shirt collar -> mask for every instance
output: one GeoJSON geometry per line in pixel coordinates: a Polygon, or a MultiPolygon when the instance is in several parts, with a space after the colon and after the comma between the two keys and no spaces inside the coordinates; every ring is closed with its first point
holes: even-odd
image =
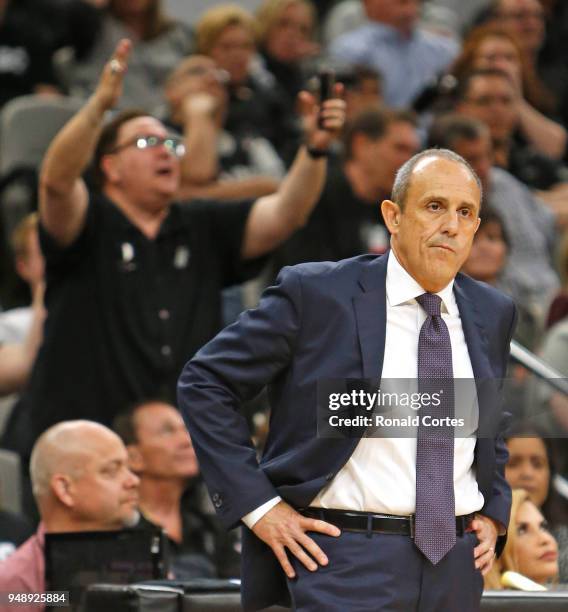
{"type": "MultiPolygon", "coordinates": [[[[393,250],[391,248],[389,255],[387,266],[386,287],[387,298],[389,306],[397,306],[411,301],[426,292],[419,284],[406,270],[399,262],[393,250]]],[[[436,293],[442,300],[442,312],[445,310],[449,315],[454,316],[458,314],[457,306],[453,292],[454,279],[452,279],[449,284],[440,291],[436,293]]]]}

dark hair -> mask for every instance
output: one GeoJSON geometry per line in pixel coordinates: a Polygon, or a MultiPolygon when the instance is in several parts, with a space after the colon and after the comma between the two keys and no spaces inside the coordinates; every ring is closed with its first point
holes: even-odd
{"type": "Polygon", "coordinates": [[[390,125],[396,122],[407,122],[417,128],[417,120],[416,116],[412,111],[402,110],[393,110],[382,107],[378,108],[366,109],[356,115],[345,127],[343,135],[344,158],[347,160],[351,159],[353,155],[353,141],[356,135],[361,134],[372,140],[379,140],[385,135],[390,125]]]}
{"type": "Polygon", "coordinates": [[[428,148],[440,148],[453,150],[456,141],[461,140],[472,141],[477,140],[485,134],[489,134],[488,127],[482,122],[474,118],[456,113],[449,113],[439,116],[433,123],[429,131],[427,145],[428,148]]]}
{"type": "Polygon", "coordinates": [[[370,79],[377,81],[380,90],[382,90],[383,84],[383,75],[378,71],[367,66],[359,65],[355,65],[351,66],[342,66],[336,70],[336,80],[344,85],[345,90],[357,90],[361,85],[363,81],[370,79]]]}
{"type": "Polygon", "coordinates": [[[151,116],[148,112],[141,109],[128,109],[121,112],[104,125],[95,149],[92,165],[93,169],[93,178],[95,186],[99,189],[103,187],[105,180],[105,176],[101,166],[101,161],[104,156],[110,153],[116,146],[119,132],[121,127],[130,120],[140,117],[144,117],[151,116]]]}
{"type": "Polygon", "coordinates": [[[401,209],[403,209],[414,168],[421,160],[430,157],[436,157],[441,158],[458,163],[465,167],[470,173],[476,182],[482,197],[482,185],[480,179],[467,161],[462,157],[456,153],[448,149],[439,149],[431,148],[423,151],[415,155],[401,166],[396,174],[391,197],[394,202],[398,204],[401,209]]]}
{"type": "Polygon", "coordinates": [[[494,68],[487,68],[483,69],[477,69],[469,71],[458,78],[458,84],[455,91],[455,100],[458,102],[465,100],[470,87],[471,82],[474,78],[481,77],[495,77],[503,79],[513,88],[514,86],[508,74],[501,70],[494,68]]]}
{"type": "Polygon", "coordinates": [[[502,218],[500,214],[489,206],[485,205],[481,208],[479,216],[480,224],[476,235],[479,235],[479,231],[485,226],[492,223],[499,225],[503,240],[509,252],[511,248],[511,243],[502,218]]]}
{"type": "Polygon", "coordinates": [[[127,409],[116,416],[113,422],[112,429],[121,439],[126,446],[136,444],[138,440],[137,430],[135,424],[135,418],[138,411],[149,405],[157,403],[165,403],[169,405],[167,400],[160,398],[149,398],[138,402],[132,405],[127,409]]]}
{"type": "MultiPolygon", "coordinates": [[[[517,36],[500,25],[493,23],[488,23],[472,30],[467,36],[463,42],[461,53],[449,71],[460,81],[464,75],[472,70],[479,47],[487,38],[497,38],[506,40],[515,48],[519,58],[520,73],[524,98],[532,105],[545,114],[551,114],[557,110],[558,102],[555,96],[539,77],[535,69],[534,64],[520,43],[517,36]]],[[[495,19],[498,13],[491,16],[495,19]]]]}
{"type": "Polygon", "coordinates": [[[508,429],[504,437],[505,443],[514,438],[539,438],[544,444],[548,462],[550,475],[548,494],[541,508],[543,514],[552,527],[560,525],[568,524],[568,502],[561,497],[555,489],[553,485],[553,481],[557,471],[557,464],[555,450],[552,441],[542,428],[534,424],[522,423],[518,423],[508,429]]]}

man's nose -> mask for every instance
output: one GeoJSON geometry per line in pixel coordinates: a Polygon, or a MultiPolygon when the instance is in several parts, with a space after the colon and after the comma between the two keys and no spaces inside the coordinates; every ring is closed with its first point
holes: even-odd
{"type": "Polygon", "coordinates": [[[448,211],[444,218],[444,222],[442,228],[443,232],[449,235],[457,235],[459,227],[458,211],[448,211]]]}
{"type": "Polygon", "coordinates": [[[126,477],[125,482],[124,484],[126,489],[138,488],[138,487],[140,483],[140,479],[139,478],[135,473],[128,469],[128,473],[126,477]]]}

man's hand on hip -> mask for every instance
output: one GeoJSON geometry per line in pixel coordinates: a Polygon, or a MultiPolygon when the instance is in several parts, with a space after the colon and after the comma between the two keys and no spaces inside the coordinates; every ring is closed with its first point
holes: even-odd
{"type": "Polygon", "coordinates": [[[329,564],[326,556],[316,543],[305,532],[313,531],[337,537],[341,533],[339,528],[324,521],[305,517],[300,514],[289,505],[281,501],[270,510],[253,526],[252,531],[272,549],[287,576],[291,578],[295,578],[295,573],[286,553],[286,547],[310,572],[318,569],[318,563],[323,566],[329,564]]]}
{"type": "Polygon", "coordinates": [[[491,569],[495,556],[495,549],[498,533],[498,529],[496,524],[492,519],[480,514],[476,514],[475,518],[472,522],[469,530],[476,533],[479,543],[474,549],[475,567],[480,570],[484,577],[491,569]]]}

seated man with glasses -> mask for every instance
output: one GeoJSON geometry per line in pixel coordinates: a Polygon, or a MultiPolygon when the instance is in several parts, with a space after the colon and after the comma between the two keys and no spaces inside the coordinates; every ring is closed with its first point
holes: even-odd
{"type": "Polygon", "coordinates": [[[105,125],[103,115],[119,101],[131,42],[123,40],[106,66],[94,95],[57,135],[45,157],[41,173],[40,202],[40,238],[46,261],[48,317],[42,346],[28,388],[5,435],[5,443],[27,457],[34,440],[53,423],[70,418],[86,418],[109,424],[120,411],[137,401],[155,396],[174,402],[177,377],[188,357],[214,336],[221,326],[221,289],[254,275],[259,271],[258,259],[271,251],[306,221],[320,194],[325,179],[327,147],[344,122],[344,102],[333,98],[325,103],[322,113],[325,129],[317,128],[317,106],[306,92],[306,143],[277,193],[244,203],[191,202],[175,203],[180,183],[181,142],[158,120],[140,111],[125,111],[105,125]],[[92,160],[97,189],[89,192],[81,176],[92,160]]]}
{"type": "Polygon", "coordinates": [[[545,156],[520,139],[517,134],[520,120],[516,99],[515,87],[507,73],[495,68],[486,68],[471,71],[461,80],[456,95],[457,99],[456,112],[480,120],[488,126],[491,135],[496,165],[505,169],[523,183],[533,189],[547,190],[566,180],[567,174],[561,162],[545,156]]]}

